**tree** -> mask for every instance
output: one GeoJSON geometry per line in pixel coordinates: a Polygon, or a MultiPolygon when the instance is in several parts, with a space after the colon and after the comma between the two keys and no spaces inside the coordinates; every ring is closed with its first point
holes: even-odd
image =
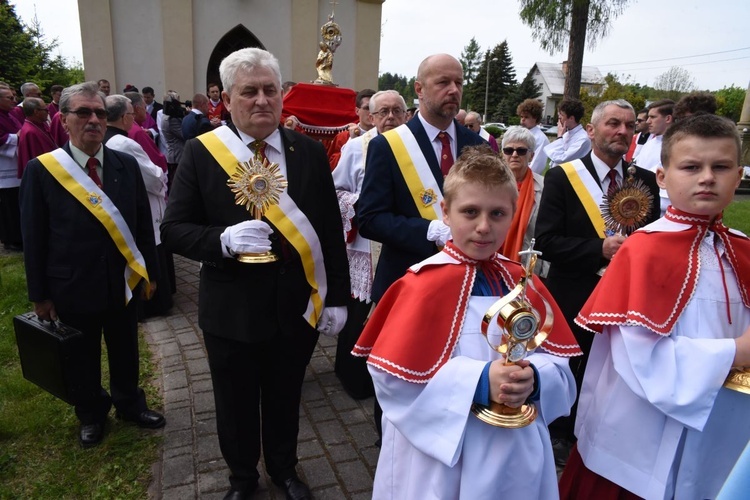
{"type": "Polygon", "coordinates": [[[508,114],[498,108],[501,102],[515,91],[517,87],[516,75],[507,41],[500,43],[491,51],[487,51],[475,80],[464,92],[467,97],[467,108],[484,111],[486,97],[488,116],[484,119],[488,121],[496,119],[498,115],[503,116],[508,114]],[[487,78],[487,74],[488,60],[489,62],[489,82],[487,78]]]}
{"type": "Polygon", "coordinates": [[[378,90],[395,90],[401,94],[406,103],[407,107],[411,107],[414,100],[417,97],[414,88],[415,76],[407,80],[406,76],[401,76],[397,74],[393,74],[386,72],[381,75],[378,80],[378,90]]]}
{"type": "MultiPolygon", "coordinates": [[[[464,82],[464,86],[467,87],[473,83],[481,64],[480,47],[473,36],[468,45],[464,47],[459,60],[460,60],[463,70],[464,82]]],[[[462,105],[466,105],[467,96],[464,94],[462,105]]]]}
{"type": "Polygon", "coordinates": [[[636,112],[645,107],[646,98],[644,88],[637,84],[625,83],[621,83],[615,74],[609,73],[604,78],[605,83],[603,92],[590,93],[584,88],[581,92],[581,99],[584,104],[585,114],[582,120],[583,123],[589,123],[593,109],[601,102],[610,100],[623,99],[629,102],[636,112]]]}
{"type": "Polygon", "coordinates": [[[29,26],[20,21],[16,14],[13,6],[8,4],[8,0],[0,0],[0,45],[4,48],[3,55],[0,59],[0,74],[2,79],[14,88],[18,89],[23,82],[31,81],[37,84],[44,93],[53,83],[66,86],[83,81],[84,77],[82,65],[76,62],[71,64],[59,54],[53,57],[53,52],[57,49],[59,44],[57,40],[47,41],[42,29],[41,24],[35,14],[29,26]]]}
{"type": "Polygon", "coordinates": [[[557,52],[561,52],[567,43],[568,48],[567,65],[567,72],[565,77],[564,96],[578,98],[580,93],[581,75],[584,51],[587,35],[589,47],[593,48],[598,40],[606,35],[610,27],[611,21],[619,15],[629,0],[520,0],[520,17],[523,22],[532,28],[532,38],[540,42],[541,48],[552,55],[557,52]]]}
{"type": "Polygon", "coordinates": [[[695,90],[695,80],[689,72],[683,68],[677,66],[673,66],[668,70],[657,77],[654,82],[654,87],[663,97],[672,99],[676,101],[684,94],[695,90]]]}
{"type": "Polygon", "coordinates": [[[739,121],[746,94],[746,90],[742,88],[733,85],[729,87],[725,87],[718,91],[714,92],[718,104],[717,115],[724,116],[735,122],[739,121]]]}
{"type": "Polygon", "coordinates": [[[24,26],[15,13],[15,7],[9,4],[7,0],[0,0],[0,45],[3,49],[3,55],[0,59],[0,77],[13,88],[17,88],[26,81],[26,77],[33,67],[34,56],[33,41],[30,35],[24,30],[24,26]]]}

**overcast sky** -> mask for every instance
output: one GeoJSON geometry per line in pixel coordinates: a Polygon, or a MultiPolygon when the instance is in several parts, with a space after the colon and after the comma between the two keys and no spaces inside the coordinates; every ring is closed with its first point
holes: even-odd
{"type": "MultiPolygon", "coordinates": [[[[613,72],[634,83],[652,85],[656,77],[676,65],[690,71],[699,89],[715,90],[732,85],[747,88],[750,78],[750,38],[746,36],[750,27],[750,0],[631,0],[625,10],[613,23],[610,34],[585,54],[584,65],[598,67],[602,73],[613,72]]],[[[458,57],[473,36],[484,51],[507,39],[519,82],[535,62],[563,62],[568,50],[553,55],[543,52],[532,38],[529,28],[519,20],[519,0],[386,0],[383,6],[380,71],[413,77],[421,60],[432,53],[445,52],[458,57]]],[[[76,0],[11,0],[22,20],[29,23],[33,16],[35,6],[45,34],[50,38],[58,37],[62,55],[82,62],[80,31],[76,0]]],[[[347,26],[341,26],[346,44],[347,26]]]]}

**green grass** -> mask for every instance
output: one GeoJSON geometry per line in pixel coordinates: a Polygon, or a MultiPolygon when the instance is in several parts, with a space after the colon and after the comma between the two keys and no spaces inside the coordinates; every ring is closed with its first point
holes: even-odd
{"type": "MultiPolygon", "coordinates": [[[[151,479],[151,465],[157,461],[161,437],[131,424],[123,423],[110,417],[103,444],[85,451],[77,443],[78,422],[72,407],[48,394],[22,377],[11,318],[32,308],[27,299],[24,270],[21,255],[0,256],[0,498],[56,498],[104,498],[141,499],[147,497],[147,489],[151,479]]],[[[158,408],[162,405],[157,392],[150,382],[154,367],[145,341],[141,337],[141,382],[145,389],[150,406],[158,408]]],[[[104,387],[108,387],[106,362],[103,362],[104,387]]]]}
{"type": "Polygon", "coordinates": [[[724,212],[724,222],[727,226],[738,230],[750,236],[750,200],[744,200],[742,201],[735,201],[726,208],[724,212]]]}

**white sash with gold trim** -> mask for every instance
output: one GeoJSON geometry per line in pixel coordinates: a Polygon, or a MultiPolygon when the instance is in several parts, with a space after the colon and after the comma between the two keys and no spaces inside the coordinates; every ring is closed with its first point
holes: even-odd
{"type": "Polygon", "coordinates": [[[149,279],[144,259],[126,222],[112,201],[91,179],[67,152],[62,147],[38,157],[41,163],[60,184],[67,191],[91,213],[96,217],[105,228],[120,252],[127,262],[124,274],[126,283],[125,290],[126,304],[131,300],[133,291],[142,278],[148,283],[149,279]]]}
{"type": "Polygon", "coordinates": [[[601,212],[600,206],[602,202],[603,193],[600,185],[592,175],[580,159],[560,165],[560,166],[566,174],[573,188],[581,202],[590,219],[592,224],[600,237],[605,239],[605,224],[601,212]]]}
{"type": "MultiPolygon", "coordinates": [[[[300,254],[307,281],[311,288],[311,295],[303,318],[312,326],[315,327],[324,307],[327,290],[327,280],[323,252],[317,233],[305,215],[296,205],[285,189],[277,205],[271,205],[263,216],[279,231],[300,254]]],[[[230,177],[236,170],[239,162],[251,161],[252,152],[228,126],[221,126],[213,131],[197,137],[230,177]]]]}
{"type": "Polygon", "coordinates": [[[442,193],[426,159],[414,135],[407,125],[403,124],[396,128],[382,134],[389,144],[415,204],[422,218],[430,220],[442,220],[443,216],[440,204],[443,198],[442,193]]]}

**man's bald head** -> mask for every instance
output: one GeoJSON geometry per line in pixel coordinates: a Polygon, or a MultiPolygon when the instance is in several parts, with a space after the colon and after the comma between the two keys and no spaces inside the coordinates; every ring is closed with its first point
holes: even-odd
{"type": "Polygon", "coordinates": [[[420,115],[430,124],[442,130],[446,129],[459,111],[460,104],[462,99],[463,83],[463,70],[460,62],[452,56],[447,54],[437,54],[428,57],[420,64],[415,85],[415,90],[420,102],[420,115]]]}

